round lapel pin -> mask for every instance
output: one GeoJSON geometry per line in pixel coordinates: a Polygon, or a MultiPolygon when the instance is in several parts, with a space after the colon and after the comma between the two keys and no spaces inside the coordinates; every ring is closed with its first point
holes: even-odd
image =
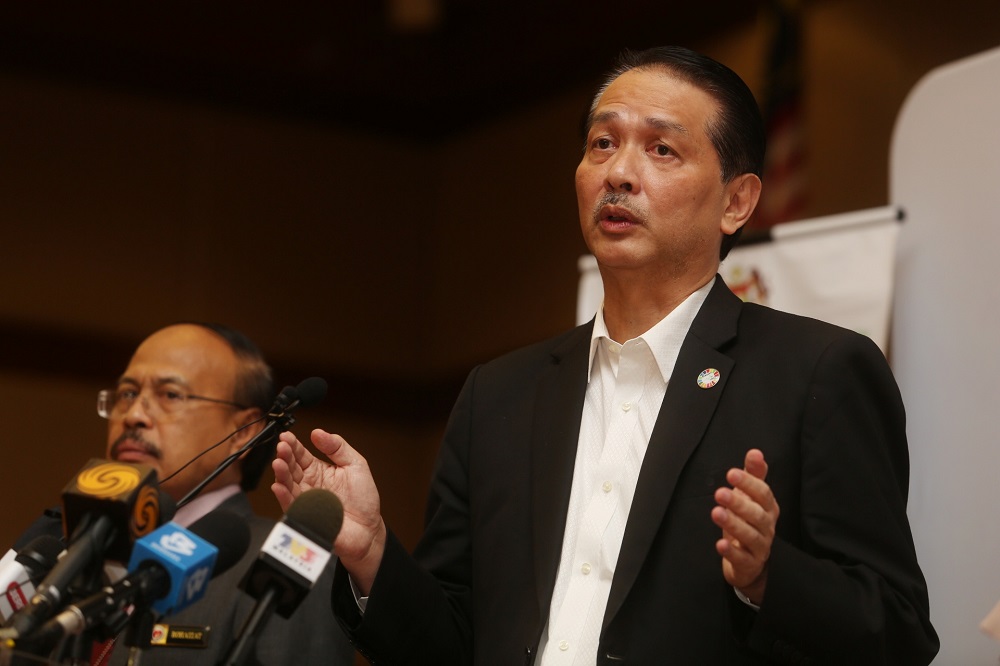
{"type": "Polygon", "coordinates": [[[713,368],[707,368],[698,375],[697,382],[698,386],[703,389],[708,389],[714,387],[719,382],[721,375],[717,369],[713,368]]]}

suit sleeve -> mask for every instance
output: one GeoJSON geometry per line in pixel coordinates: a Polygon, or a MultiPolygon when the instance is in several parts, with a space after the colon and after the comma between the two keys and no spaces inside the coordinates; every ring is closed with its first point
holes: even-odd
{"type": "Polygon", "coordinates": [[[851,335],[835,339],[819,358],[806,397],[799,446],[799,495],[780,498],[779,536],[773,545],[764,600],[748,634],[748,641],[755,650],[786,662],[927,665],[938,650],[938,639],[930,623],[926,585],[917,562],[906,512],[909,467],[904,411],[899,391],[881,351],[867,337],[851,335]]]}

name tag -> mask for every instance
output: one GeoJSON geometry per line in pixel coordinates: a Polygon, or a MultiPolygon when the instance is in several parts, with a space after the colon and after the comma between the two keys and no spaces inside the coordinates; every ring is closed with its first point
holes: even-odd
{"type": "Polygon", "coordinates": [[[151,646],[168,647],[201,648],[206,648],[211,627],[205,626],[155,624],[154,624],[150,642],[151,646]]]}

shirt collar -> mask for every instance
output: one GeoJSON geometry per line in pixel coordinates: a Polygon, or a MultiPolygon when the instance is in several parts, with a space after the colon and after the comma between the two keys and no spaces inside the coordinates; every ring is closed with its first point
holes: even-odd
{"type": "MultiPolygon", "coordinates": [[[[639,336],[649,348],[660,370],[664,382],[668,382],[682,343],[693,321],[712,288],[717,278],[713,279],[691,294],[667,315],[646,332],[639,336]]],[[[603,315],[603,301],[596,314],[591,341],[588,368],[588,383],[596,354],[602,339],[611,340],[603,315]]]]}
{"type": "Polygon", "coordinates": [[[240,491],[239,484],[230,484],[216,490],[201,494],[177,510],[172,520],[184,527],[188,527],[217,507],[228,498],[240,491]]]}

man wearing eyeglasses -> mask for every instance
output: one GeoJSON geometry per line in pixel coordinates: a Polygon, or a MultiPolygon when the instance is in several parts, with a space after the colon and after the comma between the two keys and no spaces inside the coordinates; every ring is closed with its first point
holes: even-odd
{"type": "MultiPolygon", "coordinates": [[[[264,425],[260,420],[276,397],[269,367],[255,345],[240,332],[216,324],[182,323],[157,330],[140,344],[114,387],[98,393],[97,413],[109,421],[106,458],[151,466],[156,470],[162,490],[179,502],[224,460],[241,449],[264,425]]],[[[241,516],[250,526],[251,543],[241,561],[211,581],[203,599],[190,607],[161,621],[180,631],[160,631],[167,644],[154,646],[142,653],[143,666],[213,664],[221,662],[257,602],[237,587],[253,563],[275,521],[254,515],[246,493],[254,489],[274,454],[275,440],[256,446],[206,485],[195,498],[177,510],[173,520],[187,527],[211,511],[226,510],[241,516]]],[[[345,666],[354,662],[354,650],[340,631],[314,630],[313,617],[329,617],[333,562],[289,619],[272,614],[257,640],[256,662],[263,664],[317,664],[345,666]]],[[[125,664],[130,650],[113,640],[96,649],[92,664],[125,664]]]]}
{"type": "MultiPolygon", "coordinates": [[[[141,343],[114,388],[99,393],[98,413],[109,420],[106,458],[152,466],[158,472],[161,488],[178,502],[225,459],[240,449],[263,426],[250,424],[260,418],[273,401],[274,393],[269,369],[257,349],[242,334],[218,325],[179,324],[158,330],[141,343]]],[[[189,524],[228,497],[253,489],[273,455],[273,442],[254,448],[243,460],[230,466],[203,489],[197,498],[178,510],[175,521],[189,524]]]]}

